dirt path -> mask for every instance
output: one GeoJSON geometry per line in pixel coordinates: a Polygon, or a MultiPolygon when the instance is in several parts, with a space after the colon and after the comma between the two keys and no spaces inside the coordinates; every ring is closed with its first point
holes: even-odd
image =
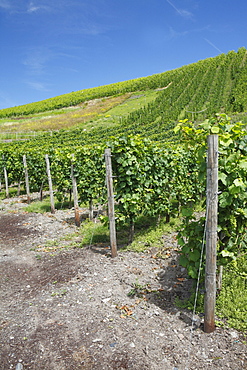
{"type": "Polygon", "coordinates": [[[190,314],[175,307],[175,298],[187,296],[191,282],[186,279],[185,271],[177,264],[176,242],[173,234],[165,236],[166,247],[171,247],[171,257],[165,260],[153,258],[152,250],[147,253],[119,252],[118,257],[113,260],[109,255],[109,249],[94,247],[87,249],[78,248],[80,240],[76,227],[70,222],[73,215],[72,211],[58,211],[55,216],[25,213],[25,205],[20,198],[0,203],[0,222],[0,369],[64,370],[85,369],[148,369],[152,370],[199,369],[247,369],[246,339],[243,335],[232,329],[226,330],[219,328],[212,334],[206,334],[202,331],[199,317],[192,332],[190,314]]]}

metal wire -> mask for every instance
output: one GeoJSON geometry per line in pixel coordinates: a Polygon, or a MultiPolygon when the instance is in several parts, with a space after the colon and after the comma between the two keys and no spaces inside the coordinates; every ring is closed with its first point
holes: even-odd
{"type": "Polygon", "coordinates": [[[198,274],[197,283],[196,287],[194,304],[192,316],[192,321],[190,331],[190,344],[188,352],[188,356],[186,362],[185,370],[189,370],[190,359],[192,346],[193,332],[194,327],[195,323],[196,319],[195,321],[196,306],[198,297],[200,280],[201,274],[201,270],[205,245],[206,239],[206,233],[208,217],[208,208],[207,206],[206,212],[206,216],[204,228],[202,244],[200,259],[200,262],[198,270],[198,274]]]}

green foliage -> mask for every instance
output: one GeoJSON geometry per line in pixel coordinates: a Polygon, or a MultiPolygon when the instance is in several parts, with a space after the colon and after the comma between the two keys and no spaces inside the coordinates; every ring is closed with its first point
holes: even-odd
{"type": "Polygon", "coordinates": [[[117,202],[116,213],[119,221],[124,222],[128,222],[133,225],[140,215],[158,216],[159,215],[168,217],[178,215],[181,207],[184,206],[200,195],[201,188],[198,184],[197,177],[198,168],[194,165],[193,154],[186,152],[181,148],[165,148],[157,145],[147,139],[143,139],[139,136],[129,136],[125,137],[121,137],[108,143],[112,151],[113,173],[115,177],[115,181],[114,185],[115,189],[117,202]]]}
{"type": "Polygon", "coordinates": [[[222,289],[217,299],[216,306],[216,312],[218,317],[222,319],[227,320],[227,325],[232,327],[238,330],[245,331],[247,330],[247,313],[246,309],[247,305],[247,258],[246,254],[239,257],[235,260],[230,263],[225,269],[223,276],[223,282],[222,289]]]}
{"type": "MultiPolygon", "coordinates": [[[[242,252],[247,249],[247,237],[246,233],[247,221],[247,196],[245,183],[247,175],[247,137],[246,133],[243,129],[243,125],[239,122],[233,124],[226,115],[221,114],[204,122],[196,127],[191,126],[185,121],[181,121],[176,129],[177,132],[182,131],[182,138],[186,143],[187,147],[193,146],[195,149],[195,159],[198,163],[199,167],[199,173],[201,180],[206,177],[205,161],[206,145],[206,138],[208,134],[215,133],[219,134],[219,185],[218,226],[219,237],[218,250],[218,264],[225,264],[242,252]]],[[[179,242],[182,247],[181,263],[188,269],[190,276],[195,278],[197,275],[197,270],[204,230],[203,219],[194,221],[193,211],[185,215],[183,226],[179,234],[179,242]]]]}
{"type": "Polygon", "coordinates": [[[178,235],[178,244],[181,248],[180,264],[187,269],[189,276],[195,279],[198,275],[200,265],[200,261],[202,261],[201,271],[203,271],[204,264],[205,258],[205,253],[202,253],[204,247],[203,242],[203,236],[205,224],[205,217],[201,217],[198,221],[194,220],[187,216],[184,220],[183,224],[178,235]]]}

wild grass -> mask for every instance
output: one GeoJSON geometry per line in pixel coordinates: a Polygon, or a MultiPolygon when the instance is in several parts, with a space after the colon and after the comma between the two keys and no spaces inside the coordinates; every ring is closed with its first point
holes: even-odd
{"type": "MultiPolygon", "coordinates": [[[[26,212],[35,213],[43,213],[50,212],[51,210],[50,200],[49,197],[47,197],[42,200],[43,201],[38,200],[31,202],[25,209],[26,212]]],[[[55,208],[56,210],[65,209],[72,207],[72,204],[68,201],[60,202],[55,196],[55,208]]]]}
{"type": "Polygon", "coordinates": [[[222,289],[217,299],[217,303],[216,307],[217,311],[217,316],[225,321],[228,326],[235,328],[235,329],[247,332],[247,254],[240,256],[235,260],[230,263],[225,269],[223,276],[223,282],[222,289]]]}
{"type": "MultiPolygon", "coordinates": [[[[160,256],[167,258],[167,250],[164,254],[164,234],[171,234],[180,222],[178,219],[172,219],[168,224],[162,218],[158,225],[157,223],[157,219],[152,217],[140,216],[135,225],[134,240],[129,244],[129,225],[126,224],[122,225],[117,225],[117,240],[118,248],[122,250],[139,252],[143,252],[152,247],[157,248],[157,254],[160,250],[160,256]]],[[[110,245],[110,239],[108,226],[99,220],[97,223],[87,222],[82,223],[80,231],[82,235],[82,246],[86,246],[99,243],[110,245]]]]}
{"type": "Polygon", "coordinates": [[[134,94],[128,93],[118,96],[91,100],[74,107],[40,113],[25,117],[0,119],[0,139],[4,140],[13,139],[25,139],[30,137],[28,135],[35,135],[47,131],[56,131],[62,129],[68,129],[78,127],[82,127],[86,130],[93,128],[100,127],[108,128],[118,124],[119,118],[125,116],[144,105],[148,103],[157,97],[158,92],[153,90],[149,91],[141,92],[134,94]]]}
{"type": "Polygon", "coordinates": [[[131,94],[124,94],[124,95],[102,99],[95,99],[84,103],[72,108],[50,111],[43,114],[37,114],[25,117],[19,117],[15,119],[0,119],[0,125],[1,131],[5,130],[9,132],[24,131],[44,131],[66,129],[84,123],[97,117],[103,114],[116,105],[120,104],[128,98],[131,94]]]}

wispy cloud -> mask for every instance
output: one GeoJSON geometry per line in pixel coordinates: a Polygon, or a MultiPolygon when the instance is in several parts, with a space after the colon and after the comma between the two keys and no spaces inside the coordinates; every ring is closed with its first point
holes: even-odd
{"type": "Polygon", "coordinates": [[[46,92],[50,91],[50,90],[47,85],[47,84],[43,82],[31,81],[24,81],[26,84],[27,85],[32,88],[32,89],[37,91],[46,92]]]}
{"type": "Polygon", "coordinates": [[[187,35],[190,32],[187,30],[181,32],[177,32],[176,29],[175,31],[173,27],[169,27],[169,38],[171,39],[187,35]]]}
{"type": "Polygon", "coordinates": [[[222,51],[214,44],[210,41],[208,39],[204,38],[205,41],[215,49],[221,53],[223,53],[223,51],[222,51]]]}
{"type": "Polygon", "coordinates": [[[11,7],[10,1],[6,0],[0,0],[0,8],[6,9],[10,9],[11,7]]]}
{"type": "Polygon", "coordinates": [[[30,75],[34,75],[36,76],[44,74],[45,72],[47,62],[52,58],[52,52],[47,48],[41,47],[37,47],[39,48],[32,48],[26,52],[26,55],[22,62],[26,67],[27,69],[27,73],[30,75]]]}
{"type": "Polygon", "coordinates": [[[174,3],[169,0],[166,0],[168,4],[172,6],[179,15],[185,18],[191,18],[193,17],[193,13],[190,12],[184,9],[177,8],[174,3]]]}
{"type": "Polygon", "coordinates": [[[207,26],[200,28],[194,28],[187,30],[182,31],[178,31],[174,30],[174,28],[170,26],[169,29],[169,38],[171,39],[185,36],[189,34],[198,33],[204,32],[204,31],[209,29],[210,27],[210,25],[207,25],[207,26]]]}
{"type": "Polygon", "coordinates": [[[49,1],[45,0],[40,0],[30,1],[28,2],[24,0],[0,0],[0,8],[4,9],[12,14],[22,14],[29,13],[29,14],[38,12],[39,11],[49,11],[53,10],[57,9],[54,4],[54,9],[52,7],[52,0],[49,1]]]}
{"type": "MultiPolygon", "coordinates": [[[[0,10],[6,11],[12,16],[16,24],[23,24],[22,18],[19,16],[27,15],[31,18],[35,15],[44,15],[43,21],[36,25],[40,28],[38,29],[45,28],[45,32],[50,32],[54,35],[68,34],[69,35],[74,34],[78,35],[95,36],[101,35],[107,31],[107,27],[104,21],[107,17],[103,11],[103,1],[100,8],[94,4],[88,1],[76,0],[59,0],[59,5],[57,0],[0,0],[0,10]],[[52,22],[44,17],[46,13],[54,14],[54,21],[52,22]]],[[[29,22],[27,18],[25,22],[29,22]]]]}
{"type": "Polygon", "coordinates": [[[32,1],[28,4],[27,12],[29,13],[33,13],[37,12],[41,10],[49,10],[49,7],[46,5],[41,5],[36,3],[32,1]]]}

